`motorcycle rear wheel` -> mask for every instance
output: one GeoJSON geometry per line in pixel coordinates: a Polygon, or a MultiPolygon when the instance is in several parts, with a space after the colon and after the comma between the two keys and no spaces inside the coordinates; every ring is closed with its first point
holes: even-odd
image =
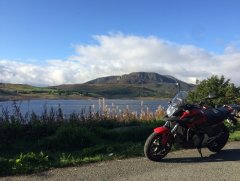
{"type": "Polygon", "coordinates": [[[228,140],[229,136],[229,131],[228,129],[224,124],[221,129],[222,135],[217,138],[213,141],[207,145],[207,147],[210,151],[218,153],[216,152],[218,152],[225,146],[228,140]]]}
{"type": "Polygon", "coordinates": [[[144,146],[144,153],[147,158],[153,161],[159,161],[166,156],[171,149],[172,144],[172,140],[171,135],[168,134],[170,133],[161,134],[153,132],[147,139],[144,146]],[[168,138],[167,142],[164,146],[162,143],[163,136],[167,136],[168,138]],[[167,134],[169,135],[164,135],[167,134]]]}

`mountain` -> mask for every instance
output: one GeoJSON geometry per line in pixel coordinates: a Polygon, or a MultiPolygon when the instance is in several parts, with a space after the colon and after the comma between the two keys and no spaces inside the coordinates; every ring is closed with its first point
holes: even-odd
{"type": "Polygon", "coordinates": [[[108,98],[130,98],[128,99],[137,98],[167,98],[171,97],[179,90],[176,86],[177,81],[181,86],[181,90],[189,91],[195,87],[193,84],[189,84],[173,77],[168,75],[161,75],[156,73],[150,72],[135,72],[133,73],[127,74],[120,76],[111,76],[98,78],[87,82],[82,84],[69,84],[47,87],[36,87],[28,85],[18,84],[12,84],[0,83],[0,101],[6,100],[33,99],[70,99],[95,98],[103,97],[108,98]]]}
{"type": "Polygon", "coordinates": [[[127,74],[120,76],[113,76],[101,77],[87,82],[83,84],[76,84],[55,86],[54,88],[59,89],[66,91],[71,91],[80,92],[81,94],[93,97],[119,98],[127,98],[148,97],[153,97],[157,98],[170,97],[177,92],[178,88],[175,83],[180,83],[182,90],[188,91],[194,88],[194,85],[186,83],[171,76],[165,75],[161,75],[156,73],[150,72],[135,72],[133,73],[127,74]]]}
{"type": "Polygon", "coordinates": [[[150,84],[167,83],[175,83],[180,81],[176,79],[176,78],[168,76],[166,76],[155,73],[149,72],[151,73],[145,72],[136,72],[128,74],[127,74],[120,76],[111,76],[98,78],[87,82],[85,83],[90,84],[150,84]]]}

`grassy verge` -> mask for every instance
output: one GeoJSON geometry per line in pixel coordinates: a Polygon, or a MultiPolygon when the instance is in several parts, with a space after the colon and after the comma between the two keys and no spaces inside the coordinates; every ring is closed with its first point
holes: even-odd
{"type": "Polygon", "coordinates": [[[149,122],[138,121],[120,122],[108,120],[77,122],[64,120],[66,121],[54,122],[30,122],[26,124],[21,124],[18,122],[6,122],[1,124],[0,129],[0,175],[26,174],[40,171],[55,167],[59,167],[70,166],[99,161],[103,160],[118,159],[143,155],[143,144],[147,137],[152,131],[153,128],[162,124],[162,121],[147,121],[149,122]]]}
{"type": "Polygon", "coordinates": [[[240,141],[240,124],[239,123],[235,126],[233,126],[229,125],[230,134],[229,141],[240,141]]]}
{"type": "Polygon", "coordinates": [[[236,132],[230,134],[230,141],[240,141],[240,131],[236,131],[236,132]]]}
{"type": "Polygon", "coordinates": [[[45,106],[42,115],[36,115],[34,112],[23,115],[19,104],[14,101],[12,107],[12,113],[6,108],[2,107],[0,118],[0,175],[25,174],[39,171],[54,167],[60,167],[111,159],[119,158],[123,158],[142,155],[143,145],[147,137],[152,131],[153,128],[162,124],[161,120],[164,115],[164,110],[160,105],[156,111],[144,110],[143,105],[142,106],[140,115],[126,108],[121,110],[115,106],[107,107],[103,98],[100,102],[101,107],[98,111],[90,106],[89,112],[84,109],[79,112],[73,112],[68,118],[64,118],[61,106],[57,109],[49,109],[45,106]]]}
{"type": "MultiPolygon", "coordinates": [[[[107,160],[127,158],[130,157],[143,156],[143,146],[146,139],[151,132],[153,128],[162,124],[162,121],[142,122],[135,121],[127,122],[121,122],[111,121],[93,122],[69,122],[39,123],[20,124],[14,123],[2,124],[0,128],[0,137],[1,141],[0,146],[1,151],[0,156],[0,175],[27,174],[42,171],[50,168],[70,166],[107,160]]],[[[240,125],[236,127],[229,127],[231,132],[230,137],[231,141],[240,141],[240,125]]]]}

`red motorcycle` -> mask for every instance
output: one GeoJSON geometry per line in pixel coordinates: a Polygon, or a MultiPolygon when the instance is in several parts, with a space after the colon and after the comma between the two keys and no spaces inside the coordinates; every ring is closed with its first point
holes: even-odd
{"type": "MultiPolygon", "coordinates": [[[[224,147],[228,140],[229,136],[229,129],[225,126],[224,121],[228,120],[235,124],[237,121],[234,107],[228,106],[224,106],[217,108],[207,108],[201,105],[191,105],[186,102],[187,93],[181,90],[173,99],[170,104],[166,112],[167,114],[164,126],[155,128],[153,133],[148,137],[145,143],[144,150],[145,156],[149,159],[155,161],[159,161],[166,156],[171,149],[172,144],[178,144],[185,148],[197,148],[202,158],[201,148],[206,147],[213,152],[218,152],[224,147]]],[[[213,97],[209,96],[208,98],[210,99],[213,97]]]]}

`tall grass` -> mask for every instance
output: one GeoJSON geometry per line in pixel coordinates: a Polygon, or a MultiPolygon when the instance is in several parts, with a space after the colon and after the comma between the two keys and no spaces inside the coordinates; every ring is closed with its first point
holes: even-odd
{"type": "Polygon", "coordinates": [[[63,111],[59,103],[57,110],[52,107],[48,108],[46,104],[43,105],[43,110],[41,114],[42,115],[38,115],[34,112],[27,112],[23,115],[21,108],[21,102],[12,101],[11,112],[8,107],[0,106],[0,122],[18,122],[22,124],[28,123],[33,121],[46,122],[73,121],[93,121],[112,120],[120,122],[135,121],[145,121],[160,120],[164,117],[165,113],[164,109],[161,105],[154,111],[150,111],[148,107],[144,106],[143,101],[141,101],[141,105],[140,112],[130,110],[127,104],[125,108],[121,109],[117,106],[113,104],[109,107],[105,102],[104,98],[99,100],[99,106],[93,105],[88,108],[83,108],[78,112],[74,111],[67,117],[63,114],[64,110],[63,111]]]}
{"type": "Polygon", "coordinates": [[[148,107],[145,110],[143,105],[140,113],[130,110],[128,106],[122,110],[113,104],[109,107],[105,104],[105,100],[101,99],[98,106],[94,105],[89,107],[89,109],[81,109],[80,112],[73,112],[69,117],[65,117],[60,104],[57,109],[49,108],[44,104],[42,114],[38,115],[34,112],[29,112],[22,114],[21,103],[13,102],[11,107],[1,107],[0,126],[0,165],[5,165],[0,167],[0,175],[23,173],[30,173],[45,169],[52,167],[58,167],[108,159],[143,155],[142,147],[145,140],[155,126],[162,124],[161,119],[164,115],[164,110],[161,106],[155,111],[149,111],[148,107]]]}

